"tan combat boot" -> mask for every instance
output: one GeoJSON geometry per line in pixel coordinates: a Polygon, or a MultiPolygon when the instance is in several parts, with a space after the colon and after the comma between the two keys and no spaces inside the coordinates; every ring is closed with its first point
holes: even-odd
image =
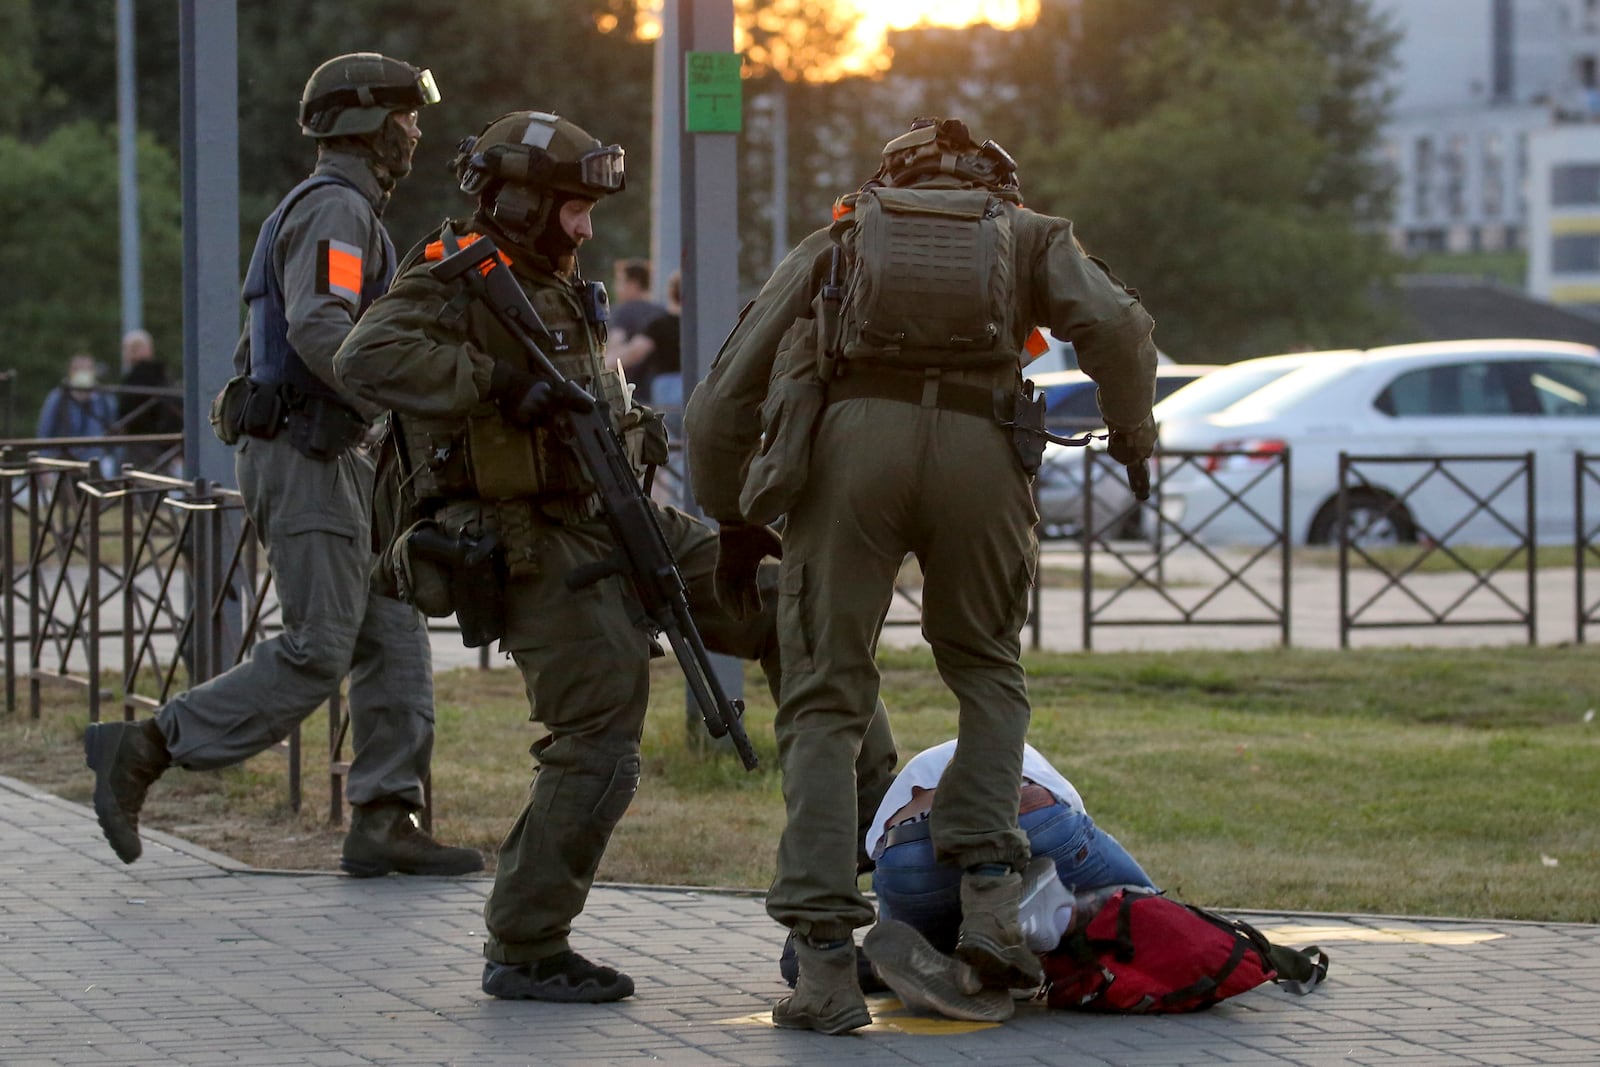
{"type": "Polygon", "coordinates": [[[138,835],[138,817],[149,787],[170,765],[171,760],[164,737],[153,718],[142,722],[110,722],[90,724],[85,731],[84,742],[86,765],[96,773],[92,804],[104,834],[119,858],[130,865],[141,856],[142,845],[138,835]]]}
{"type": "Polygon", "coordinates": [[[1023,877],[1015,871],[998,874],[975,873],[970,870],[962,876],[960,892],[963,919],[955,954],[977,972],[985,987],[998,989],[1033,988],[1042,984],[1044,977],[1041,962],[1025,942],[1018,918],[1023,877]]]}
{"type": "Polygon", "coordinates": [[[385,800],[365,805],[352,805],[351,827],[346,836],[340,863],[341,869],[355,877],[375,877],[393,872],[414,875],[463,875],[483,870],[484,862],[480,853],[473,849],[441,845],[419,827],[409,806],[399,801],[385,800]]]}
{"type": "Polygon", "coordinates": [[[858,981],[855,946],[850,938],[818,948],[803,936],[795,940],[799,971],[795,992],[777,1003],[772,1012],[772,1021],[777,1028],[808,1029],[831,1035],[843,1034],[870,1024],[872,1020],[858,981]]]}

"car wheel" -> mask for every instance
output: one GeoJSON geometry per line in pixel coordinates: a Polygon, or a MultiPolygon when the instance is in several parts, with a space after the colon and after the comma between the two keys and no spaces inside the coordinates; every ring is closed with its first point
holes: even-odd
{"type": "MultiPolygon", "coordinates": [[[[1400,501],[1385,493],[1363,490],[1349,493],[1346,520],[1352,543],[1367,547],[1416,542],[1417,537],[1415,523],[1408,510],[1400,501]]],[[[1338,500],[1334,497],[1325,502],[1313,520],[1307,540],[1311,544],[1325,545],[1338,543],[1338,500]]]]}

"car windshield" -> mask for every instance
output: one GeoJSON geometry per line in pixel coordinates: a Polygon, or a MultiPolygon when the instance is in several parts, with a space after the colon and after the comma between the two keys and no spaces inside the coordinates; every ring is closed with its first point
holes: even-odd
{"type": "Polygon", "coordinates": [[[1169,419],[1204,416],[1221,410],[1295,369],[1297,364],[1285,363],[1258,367],[1239,365],[1224,368],[1199,378],[1173,393],[1153,408],[1153,415],[1157,422],[1169,419]]]}

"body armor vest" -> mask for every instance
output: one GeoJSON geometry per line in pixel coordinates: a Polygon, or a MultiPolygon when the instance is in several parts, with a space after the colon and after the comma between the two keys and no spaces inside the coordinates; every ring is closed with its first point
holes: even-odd
{"type": "MultiPolygon", "coordinates": [[[[324,173],[303,180],[283,199],[264,222],[253,251],[243,287],[243,296],[250,310],[250,377],[259,383],[287,386],[303,395],[338,400],[338,393],[308,369],[288,340],[288,325],[282,288],[270,261],[285,216],[302,197],[314,189],[333,184],[355,188],[342,178],[324,173]]],[[[357,317],[387,289],[394,273],[395,251],[386,231],[379,226],[383,250],[382,266],[376,277],[363,279],[357,317]]]]}
{"type": "MultiPolygon", "coordinates": [[[[504,420],[493,402],[483,401],[463,418],[435,419],[398,414],[413,493],[427,511],[453,501],[514,502],[535,507],[548,518],[573,522],[597,515],[595,487],[576,454],[550,426],[517,427],[504,420]]],[[[621,371],[605,369],[599,330],[586,317],[578,289],[554,277],[532,284],[521,274],[516,275],[548,331],[539,344],[559,372],[608,405],[612,425],[626,443],[637,473],[645,462],[665,461],[648,455],[642,444],[644,426],[659,418],[632,404],[621,371]]],[[[468,337],[492,358],[534,373],[524,350],[479,303],[465,299],[465,289],[445,307],[444,317],[464,316],[468,337]]],[[[501,506],[499,524],[504,538],[509,518],[518,508],[501,506]]],[[[428,258],[444,254],[429,246],[428,258]]]]}

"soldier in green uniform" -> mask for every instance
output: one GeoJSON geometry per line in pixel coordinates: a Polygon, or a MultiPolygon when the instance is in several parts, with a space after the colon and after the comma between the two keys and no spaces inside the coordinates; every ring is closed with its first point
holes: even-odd
{"type": "Polygon", "coordinates": [[[346,784],[353,813],[340,864],[351,875],[468,873],[483,869],[478,851],[439,845],[417,825],[434,740],[431,658],[424,621],[413,607],[371,590],[374,558],[370,526],[374,463],[361,441],[383,409],[337,386],[331,357],[362,311],[386,288],[395,268],[395,253],[379,216],[397,182],[408,174],[419,134],[417,111],[439,99],[429,72],[372,52],[328,59],[308,79],[300,105],[301,132],[316,139],[318,159],[313,173],[286,196],[263,224],[245,281],[246,323],[234,356],[236,376],[218,398],[212,421],[224,442],[237,445],[236,475],[252,524],[266,548],[281,609],[283,633],[256,644],[247,661],[172,700],[144,722],[93,724],[85,735],[87,763],[97,773],[93,805],[118,857],[131,864],[141,852],[136,823],[147,789],[172,764],[196,770],[233,766],[281,740],[334,694],[347,674],[354,750],[346,784]]]}
{"type": "MultiPolygon", "coordinates": [[[[470,616],[479,639],[500,641],[524,676],[533,719],[547,731],[531,748],[539,764],[526,806],[501,846],[494,887],[486,904],[484,992],[506,999],[601,1002],[631,995],[632,978],[574,952],[568,940],[611,834],[637,791],[652,644],[630,585],[616,574],[573,591],[568,576],[616,552],[591,479],[550,422],[555,392],[531,373],[527,355],[459,281],[442,282],[429,273],[433,263],[487,235],[544,323],[541,346],[561,373],[604,402],[639,471],[667,459],[660,416],[632,402],[624,376],[604,366],[605,290],[579,274],[576,249],[592,235],[591,211],[599,200],[624,189],[623,149],[604,145],[569,120],[541,111],[505,114],[462,143],[456,164],[462,190],[477,199],[472,219],[448,223],[406,256],[396,281],[345,340],[334,361],[341,382],[366,401],[392,409],[407,513],[390,553],[403,593],[431,614],[470,616]],[[493,576],[465,601],[466,575],[488,557],[493,576]],[[431,550],[440,544],[463,546],[457,558],[431,550]]],[[[772,589],[778,568],[761,560],[782,550],[776,535],[765,527],[745,526],[721,542],[705,524],[664,506],[656,516],[686,583],[689,604],[708,649],[761,661],[772,684],[779,672],[772,589]],[[717,608],[719,594],[754,616],[744,624],[717,608]]],[[[891,778],[895,752],[884,714],[866,728],[859,777],[867,796],[881,796],[891,778]]]]}
{"type": "Polygon", "coordinates": [[[937,794],[930,828],[940,859],[963,867],[960,954],[992,988],[1038,984],[1040,968],[1022,940],[1016,913],[1029,842],[1017,827],[1017,787],[1030,708],[1018,655],[1038,551],[1030,480],[1044,442],[1014,426],[1021,410],[1020,346],[1036,323],[1075,343],[1081,365],[1097,382],[1114,458],[1138,464],[1153,447],[1154,325],[1135,295],[1081,249],[1069,221],[1023,209],[1013,162],[996,144],[978,145],[958,120],[922,120],[886,146],[880,171],[859,192],[840,199],[833,226],[810,235],[781,263],[732,333],[685,412],[693,490],[709,516],[727,525],[767,518],[777,500],[788,514],[778,609],[784,684],[776,726],[788,815],[767,910],[798,936],[799,982],[772,1011],[775,1024],[839,1034],[871,1022],[855,976],[853,930],[873,922],[873,909],[856,887],[853,757],[880,685],[873,653],[899,568],[910,552],[924,571],[922,626],[940,673],[959,701],[958,748],[937,794]]]}

